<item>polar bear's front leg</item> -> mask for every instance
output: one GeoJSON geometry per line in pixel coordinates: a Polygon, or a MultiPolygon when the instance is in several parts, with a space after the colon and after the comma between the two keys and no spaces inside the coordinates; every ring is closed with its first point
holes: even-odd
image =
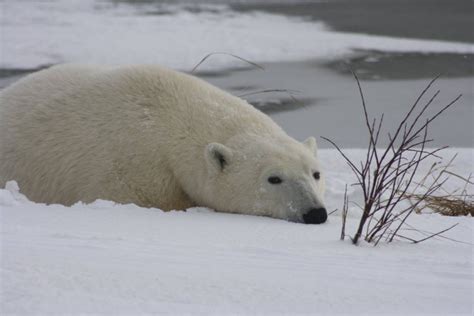
{"type": "Polygon", "coordinates": [[[176,210],[184,210],[196,205],[183,190],[170,169],[163,167],[166,164],[158,163],[156,168],[145,170],[145,168],[132,168],[132,164],[128,164],[128,168],[121,168],[116,163],[113,173],[113,179],[109,178],[107,187],[109,192],[103,195],[112,197],[116,201],[120,203],[132,203],[142,207],[157,208],[165,211],[176,210]]]}

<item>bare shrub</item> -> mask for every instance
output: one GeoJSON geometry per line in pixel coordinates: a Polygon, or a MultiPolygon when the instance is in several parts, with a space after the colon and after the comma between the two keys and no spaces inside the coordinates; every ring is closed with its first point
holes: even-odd
{"type": "MultiPolygon", "coordinates": [[[[426,147],[433,140],[428,138],[428,129],[431,123],[456,102],[460,99],[461,94],[432,115],[422,120],[428,109],[441,91],[437,90],[428,100],[422,101],[439,76],[433,79],[420,94],[399,123],[394,131],[387,134],[389,144],[384,148],[377,149],[381,136],[384,114],[378,119],[369,117],[364,95],[357,75],[353,73],[359,90],[369,141],[365,160],[359,163],[352,160],[330,139],[322,137],[335,147],[345,160],[358,180],[354,185],[359,186],[363,192],[362,215],[355,235],[351,238],[353,243],[357,244],[362,236],[367,242],[377,244],[383,239],[388,242],[392,242],[395,237],[400,237],[399,230],[405,223],[408,217],[422,205],[428,202],[433,193],[440,189],[446,180],[439,179],[424,187],[424,193],[417,195],[416,198],[408,193],[413,183],[421,162],[430,157],[438,157],[437,153],[446,147],[431,149],[426,147]],[[412,203],[402,203],[409,199],[412,203]]],[[[343,214],[347,215],[347,197],[345,197],[343,214]]],[[[439,232],[416,242],[425,240],[441,233],[439,232]]],[[[340,238],[344,237],[343,231],[340,238]]]]}

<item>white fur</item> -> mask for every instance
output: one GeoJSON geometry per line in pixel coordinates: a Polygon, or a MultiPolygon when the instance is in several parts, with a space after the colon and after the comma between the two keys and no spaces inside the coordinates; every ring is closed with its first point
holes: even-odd
{"type": "Polygon", "coordinates": [[[291,138],[268,117],[245,102],[197,78],[161,67],[148,65],[139,66],[113,67],[74,65],[62,65],[35,73],[16,83],[0,93],[0,186],[10,180],[17,180],[23,192],[33,201],[69,205],[78,201],[91,202],[100,198],[118,202],[157,207],[166,210],[187,208],[193,206],[206,206],[220,211],[261,215],[300,221],[303,213],[309,209],[323,206],[324,176],[318,182],[311,177],[314,171],[321,171],[315,157],[316,145],[314,138],[310,138],[302,144],[291,138]],[[277,185],[268,183],[268,176],[280,176],[284,181],[277,185]]]}

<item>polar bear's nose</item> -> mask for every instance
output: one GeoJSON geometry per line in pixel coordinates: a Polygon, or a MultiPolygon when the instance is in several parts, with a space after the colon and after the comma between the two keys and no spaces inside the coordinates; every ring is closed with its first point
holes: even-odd
{"type": "Polygon", "coordinates": [[[309,224],[319,224],[324,223],[327,219],[327,213],[325,208],[313,208],[307,213],[303,215],[303,217],[304,223],[309,224]]]}

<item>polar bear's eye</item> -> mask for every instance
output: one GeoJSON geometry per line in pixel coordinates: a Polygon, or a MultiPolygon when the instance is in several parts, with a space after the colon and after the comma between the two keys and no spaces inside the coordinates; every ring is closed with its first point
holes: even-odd
{"type": "Polygon", "coordinates": [[[282,183],[282,179],[280,177],[274,176],[272,176],[268,178],[268,182],[272,184],[278,184],[282,183]]]}
{"type": "Polygon", "coordinates": [[[314,172],[313,175],[314,179],[319,180],[320,178],[320,172],[314,172]]]}

